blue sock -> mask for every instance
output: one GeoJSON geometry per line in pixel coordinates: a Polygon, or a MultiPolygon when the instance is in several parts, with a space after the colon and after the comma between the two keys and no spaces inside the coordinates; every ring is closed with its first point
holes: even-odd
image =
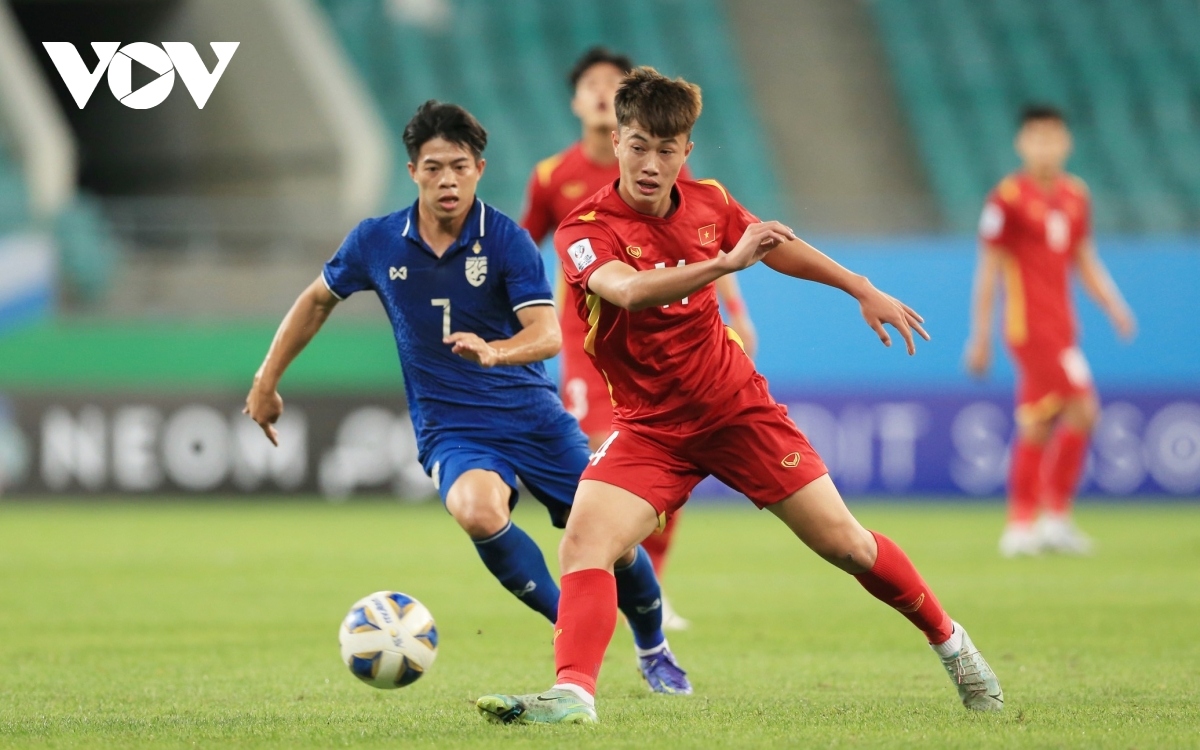
{"type": "Polygon", "coordinates": [[[661,590],[648,554],[640,545],[636,549],[636,559],[626,567],[614,569],[617,587],[618,607],[628,620],[637,648],[645,650],[656,648],[666,640],[662,630],[662,600],[661,590]]]}
{"type": "Polygon", "coordinates": [[[504,587],[519,598],[525,604],[545,617],[553,624],[557,619],[560,590],[549,572],[542,552],[535,542],[522,530],[510,521],[502,530],[483,540],[473,540],[477,551],[485,565],[504,587]]]}

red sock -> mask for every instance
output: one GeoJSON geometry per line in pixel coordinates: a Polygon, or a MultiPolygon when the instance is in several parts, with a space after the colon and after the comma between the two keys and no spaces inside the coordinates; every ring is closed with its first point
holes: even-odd
{"type": "Polygon", "coordinates": [[[1009,523],[1032,524],[1037,514],[1040,496],[1040,476],[1045,445],[1018,438],[1013,448],[1011,462],[1009,482],[1009,523]]]}
{"type": "Polygon", "coordinates": [[[653,533],[644,540],[641,546],[646,550],[651,561],[656,575],[661,582],[667,557],[679,517],[682,513],[682,509],[669,516],[662,533],[653,533]]]}
{"type": "Polygon", "coordinates": [[[925,634],[931,644],[944,643],[952,634],[953,623],[905,553],[887,537],[872,531],[878,547],[877,558],[871,570],[855,576],[859,583],[876,598],[898,610],[925,634]]]}
{"type": "Polygon", "coordinates": [[[585,569],[562,576],[559,609],[554,642],[557,682],[577,685],[591,694],[595,694],[596,682],[605,652],[614,632],[617,618],[617,598],[616,583],[613,574],[601,569],[585,569]]]}
{"type": "Polygon", "coordinates": [[[1062,515],[1070,511],[1076,489],[1085,464],[1089,435],[1069,426],[1062,426],[1055,433],[1049,453],[1049,463],[1044,481],[1047,509],[1053,513],[1062,515]]]}

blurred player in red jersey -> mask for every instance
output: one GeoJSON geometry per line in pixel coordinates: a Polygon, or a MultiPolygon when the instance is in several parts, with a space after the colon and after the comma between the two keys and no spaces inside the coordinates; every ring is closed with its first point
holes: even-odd
{"type": "Polygon", "coordinates": [[[864,529],[848,510],[817,453],[768,392],[766,382],[720,318],[713,281],[761,261],[779,273],[839,288],[857,299],[863,318],[887,346],[891,340],[884,323],[896,328],[912,355],[914,331],[927,339],[920,315],[800,240],[780,222],[759,222],[715,180],[676,180],[691,149],[690,134],[702,107],[699,88],[681,79],[670,80],[650,68],[637,68],[624,80],[615,98],[619,129],[612,137],[620,164],[620,180],[583,202],[556,231],[555,242],[568,282],[582,293],[577,312],[590,324],[585,346],[612,388],[615,404],[612,431],[585,468],[559,552],[562,590],[555,644],[557,683],[542,695],[487,695],[476,702],[484,717],[501,722],[595,722],[595,683],[617,619],[613,562],[677,510],[698,482],[711,473],[781,519],[809,548],[854,577],[872,595],[898,610],[923,632],[970,710],[1000,710],[1004,699],[997,678],[961,626],[949,617],[904,552],[886,536],[864,529]]]}
{"type": "Polygon", "coordinates": [[[1017,438],[1012,453],[1009,484],[1009,520],[1000,542],[1000,552],[1007,557],[1038,554],[1045,550],[1074,554],[1088,554],[1093,544],[1070,520],[1071,505],[1086,458],[1088,440],[1100,410],[1087,362],[1077,345],[1076,326],[1070,299],[1070,272],[1076,270],[1085,290],[1107,314],[1120,337],[1130,340],[1136,332],[1133,316],[1099,258],[1091,235],[1090,198],[1084,181],[1063,171],[1071,149],[1071,137],[1062,113],[1052,107],[1034,106],[1023,111],[1015,144],[1024,169],[1003,179],[987,198],[980,224],[980,255],[974,291],[971,337],[967,347],[966,365],[971,374],[982,377],[990,367],[992,318],[995,288],[1002,279],[1005,291],[1004,334],[1018,372],[1016,403],[1017,438]]]}
{"type": "MultiPolygon", "coordinates": [[[[581,55],[567,78],[573,91],[572,110],[582,123],[582,138],[567,149],[538,163],[530,176],[522,225],[539,245],[581,201],[619,179],[619,169],[611,135],[617,128],[614,99],[621,80],[633,67],[630,57],[596,46],[581,55]]],[[[578,419],[594,451],[607,437],[613,414],[612,403],[607,384],[584,351],[583,344],[588,328],[576,311],[577,303],[571,301],[579,291],[561,283],[558,293],[563,340],[560,391],[568,411],[578,419]]],[[[748,354],[753,356],[758,339],[734,275],[720,277],[716,283],[717,295],[725,307],[730,327],[740,336],[748,354]]],[[[642,543],[661,582],[679,516],[674,514],[660,533],[653,534],[642,543]]],[[[684,630],[689,622],[677,614],[664,596],[663,627],[668,630],[684,630]]],[[[692,178],[685,165],[680,177],[692,178]]]]}

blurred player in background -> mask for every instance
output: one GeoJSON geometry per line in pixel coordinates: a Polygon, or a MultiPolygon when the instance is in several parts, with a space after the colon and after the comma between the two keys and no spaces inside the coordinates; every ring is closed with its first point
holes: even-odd
{"type": "MultiPolygon", "coordinates": [[[[430,101],[423,104],[403,130],[410,174],[419,189],[413,206],[359,223],[284,318],[248,395],[245,410],[275,443],[278,437],[273,426],[284,408],[276,388],[286,368],[318,331],[339,301],[358,291],[375,291],[392,322],[420,459],[450,513],[472,540],[483,563],[504,587],[554,624],[557,620],[560,593],[538,546],[509,516],[518,499],[517,477],[547,509],[554,526],[564,528],[580,475],[589,460],[588,444],[575,419],[565,411],[541,362],[559,352],[561,335],[545,270],[538,248],[514,221],[475,197],[484,170],[487,133],[475,118],[459,106],[430,101]]],[[[655,692],[690,693],[686,676],[670,655],[661,627],[661,591],[646,554],[631,546],[617,565],[620,607],[632,629],[643,676],[655,692]]]]}
{"type": "MultiPolygon", "coordinates": [[[[619,179],[619,168],[611,137],[617,125],[613,98],[622,79],[633,67],[630,57],[596,46],[582,54],[567,78],[573,92],[572,111],[582,122],[581,139],[563,151],[536,164],[528,184],[525,213],[520,223],[538,244],[562,222],[579,202],[619,179]]],[[[579,420],[593,450],[607,437],[613,413],[608,385],[585,353],[583,343],[589,327],[575,312],[574,296],[579,292],[560,282],[558,297],[563,344],[560,392],[569,412],[579,420]]],[[[734,275],[718,278],[716,289],[727,314],[729,325],[741,338],[748,354],[753,357],[757,344],[756,333],[734,275]]],[[[677,513],[660,533],[653,534],[642,543],[661,582],[667,557],[679,517],[677,513]]],[[[664,629],[685,630],[690,623],[676,613],[664,597],[664,629]]],[[[685,164],[681,178],[691,179],[685,164]]]]}
{"type": "Polygon", "coordinates": [[[613,562],[679,509],[695,486],[710,473],[777,516],[801,541],[855,579],[872,595],[900,612],[923,633],[953,681],[963,705],[972,710],[1001,710],[1004,698],[997,679],[962,627],[950,618],[904,552],[886,536],[864,529],[848,510],[818,455],[768,391],[766,382],[720,318],[713,281],[762,261],[776,272],[842,289],[857,301],[864,320],[887,346],[891,340],[883,324],[892,325],[903,337],[910,355],[915,353],[914,331],[927,339],[920,315],[799,239],[779,222],[759,222],[716,181],[676,179],[691,149],[690,134],[701,109],[700,88],[642,66],[625,78],[615,97],[619,127],[612,140],[620,162],[620,178],[576,208],[554,236],[567,281],[581,292],[575,313],[590,322],[586,349],[611,383],[616,404],[612,431],[585,468],[560,548],[562,596],[555,646],[557,682],[541,695],[486,695],[476,702],[486,719],[504,722],[595,723],[595,684],[617,620],[613,562]]]}
{"type": "Polygon", "coordinates": [[[1070,273],[1075,269],[1086,292],[1097,302],[1121,337],[1129,341],[1136,333],[1133,316],[1097,254],[1091,231],[1091,206],[1087,187],[1080,179],[1063,171],[1071,149],[1071,137],[1063,113],[1049,106],[1031,106],[1022,113],[1015,145],[1023,165],[1022,170],[1003,179],[987,198],[980,223],[980,254],[975,283],[970,338],[965,355],[968,372],[981,378],[990,367],[992,319],[995,288],[1003,283],[1005,301],[1004,332],[1018,375],[1016,399],[1017,438],[1012,453],[1009,483],[1009,518],[999,546],[1003,556],[1033,555],[1048,551],[1086,555],[1093,542],[1076,528],[1071,518],[1072,503],[1086,459],[1089,436],[1098,418],[1099,404],[1086,360],[1078,347],[1075,321],[1070,298],[1070,273]]]}

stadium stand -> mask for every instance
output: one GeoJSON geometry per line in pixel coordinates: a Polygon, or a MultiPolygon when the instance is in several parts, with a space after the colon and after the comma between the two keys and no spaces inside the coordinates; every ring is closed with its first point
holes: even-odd
{"type": "Polygon", "coordinates": [[[1072,169],[1090,183],[1095,201],[1098,230],[1176,232],[1200,228],[1200,48],[1200,4],[1186,0],[1148,0],[1136,3],[1109,0],[874,0],[870,5],[929,178],[950,229],[970,230],[985,191],[1016,164],[1011,145],[1015,113],[1028,101],[1047,101],[1063,107],[1069,115],[1077,144],[1072,169]]]}
{"type": "MultiPolygon", "coordinates": [[[[70,301],[88,305],[99,302],[109,288],[117,260],[118,248],[110,227],[95,200],[79,193],[73,202],[52,219],[50,227],[59,250],[60,269],[70,301]]],[[[16,160],[0,145],[0,236],[35,228],[41,224],[32,217],[25,179],[16,160]]]]}
{"type": "Polygon", "coordinates": [[[7,152],[2,141],[0,141],[0,235],[21,228],[27,223],[29,214],[28,197],[23,178],[16,163],[7,152]]]}
{"type": "Polygon", "coordinates": [[[630,53],[637,61],[695,81],[705,90],[705,112],[693,137],[699,146],[691,162],[696,175],[719,177],[743,201],[765,215],[777,215],[779,206],[771,159],[736,56],[725,30],[724,8],[718,1],[612,0],[601,13],[597,5],[577,0],[555,3],[521,0],[499,3],[482,0],[453,0],[445,22],[413,20],[381,0],[320,0],[348,52],[378,100],[394,139],[398,160],[390,205],[402,205],[416,196],[404,166],[401,130],[418,105],[429,97],[452,101],[468,107],[489,130],[488,175],[482,196],[512,215],[519,212],[529,171],[536,162],[578,138],[578,126],[568,108],[569,94],[564,79],[578,53],[597,42],[630,53]]]}

